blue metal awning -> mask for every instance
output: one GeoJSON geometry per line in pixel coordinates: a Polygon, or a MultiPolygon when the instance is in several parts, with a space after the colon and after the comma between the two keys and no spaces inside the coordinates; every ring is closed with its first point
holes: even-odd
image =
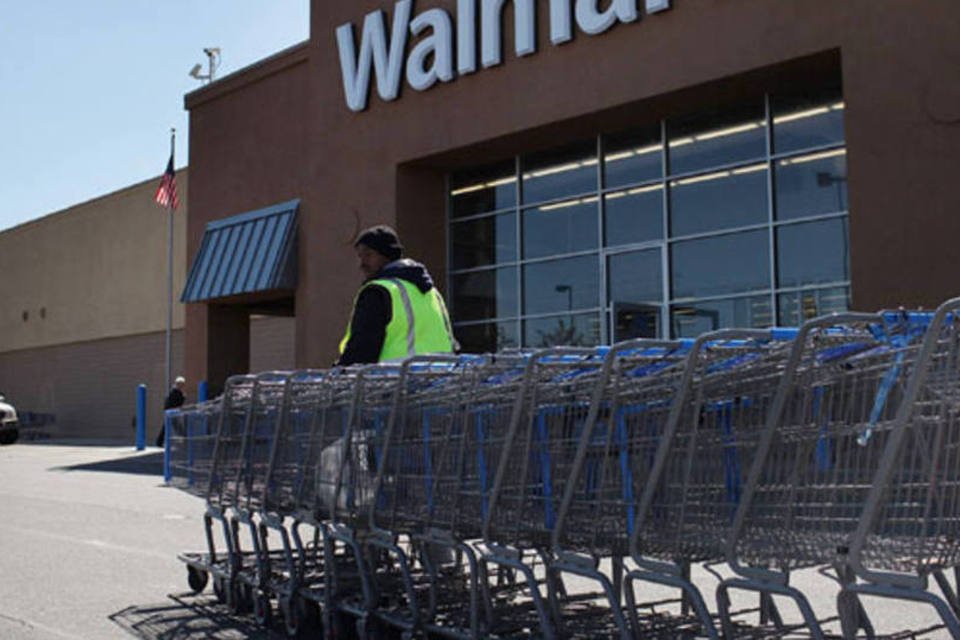
{"type": "Polygon", "coordinates": [[[196,302],[230,296],[275,290],[295,289],[297,276],[296,242],[297,214],[300,201],[297,199],[208,223],[199,249],[193,261],[181,299],[182,302],[196,302]]]}

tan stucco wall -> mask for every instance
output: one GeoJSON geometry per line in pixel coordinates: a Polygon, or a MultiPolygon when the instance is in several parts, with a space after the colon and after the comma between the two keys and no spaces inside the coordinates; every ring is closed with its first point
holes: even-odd
{"type": "MultiPolygon", "coordinates": [[[[4,231],[0,238],[0,352],[164,331],[167,319],[167,213],[154,202],[159,176],[124,189],[4,231]]],[[[174,329],[184,327],[183,307],[178,301],[185,279],[186,261],[185,254],[187,171],[182,168],[176,176],[180,205],[174,215],[174,329]]]]}

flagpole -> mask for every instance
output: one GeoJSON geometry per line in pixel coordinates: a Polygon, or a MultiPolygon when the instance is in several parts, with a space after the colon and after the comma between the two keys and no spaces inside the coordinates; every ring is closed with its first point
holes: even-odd
{"type": "MultiPolygon", "coordinates": [[[[165,352],[165,383],[164,394],[168,393],[172,386],[172,339],[173,307],[173,252],[174,230],[174,199],[172,195],[168,199],[168,279],[167,314],[165,352]]],[[[176,129],[171,127],[171,163],[174,162],[176,129]]]]}

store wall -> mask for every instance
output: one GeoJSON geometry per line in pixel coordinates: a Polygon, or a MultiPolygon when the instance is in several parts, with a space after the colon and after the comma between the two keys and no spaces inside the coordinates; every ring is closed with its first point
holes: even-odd
{"type": "MultiPolygon", "coordinates": [[[[57,345],[0,353],[0,389],[19,411],[53,415],[55,422],[32,431],[25,428],[25,438],[33,432],[47,437],[93,439],[134,442],[137,384],[147,384],[147,441],[151,445],[161,424],[163,400],[165,396],[165,331],[152,333],[57,345]]],[[[182,329],[172,333],[172,359],[176,375],[183,363],[182,329]]],[[[187,395],[190,400],[196,399],[196,382],[188,380],[187,395]]]]}
{"type": "MultiPolygon", "coordinates": [[[[444,175],[448,170],[527,152],[709,106],[742,92],[762,93],[769,84],[839,67],[844,87],[849,178],[853,307],[865,309],[894,305],[932,305],[955,292],[949,243],[960,230],[960,191],[952,188],[951,173],[960,163],[960,100],[954,79],[960,56],[960,10],[953,0],[812,2],[805,0],[674,0],[670,10],[592,37],[578,32],[573,41],[556,47],[549,42],[547,3],[539,2],[538,52],[518,59],[513,50],[511,1],[503,19],[503,63],[417,93],[404,83],[397,101],[383,102],[372,85],[368,110],[356,113],[345,105],[335,30],[351,22],[358,41],[365,14],[383,8],[389,33],[395,3],[376,0],[337,2],[313,1],[311,39],[294,64],[274,61],[187,97],[191,113],[191,163],[194,173],[190,243],[195,247],[204,221],[291,197],[291,187],[302,196],[296,345],[298,366],[316,366],[331,362],[360,279],[349,242],[359,228],[381,221],[397,225],[412,256],[423,259],[444,286],[446,242],[444,175]]],[[[187,343],[203,352],[203,311],[199,308],[188,316],[187,343]]],[[[438,6],[455,16],[454,0],[415,3],[414,14],[438,6]]],[[[420,40],[409,38],[408,51],[420,40]]]]}
{"type": "MultiPolygon", "coordinates": [[[[0,301],[0,353],[17,350],[146,333],[165,330],[167,319],[167,284],[168,214],[153,200],[159,181],[158,177],[0,232],[0,301]]],[[[188,198],[187,170],[177,172],[177,188],[182,203],[174,216],[174,328],[183,328],[183,307],[178,300],[185,276],[186,202],[188,198]]]]}
{"type": "MultiPolygon", "coordinates": [[[[190,193],[191,216],[188,229],[187,254],[191,261],[199,248],[205,226],[209,222],[304,196],[307,182],[315,178],[308,173],[306,159],[311,149],[318,153],[321,148],[312,146],[306,132],[307,124],[313,115],[307,60],[307,46],[303,43],[185,96],[186,105],[190,112],[191,133],[190,158],[192,183],[202,187],[190,193]]],[[[205,303],[187,305],[186,368],[188,377],[203,379],[210,377],[210,358],[227,357],[222,351],[236,351],[229,341],[217,343],[215,332],[221,331],[218,323],[234,321],[230,318],[213,317],[205,303]]],[[[304,229],[305,223],[322,204],[302,201],[300,208],[300,243],[308,231],[304,229]]],[[[301,278],[307,257],[301,248],[299,254],[301,278]]],[[[210,381],[217,389],[225,380],[218,379],[210,381]]],[[[257,364],[248,357],[247,369],[257,364]]],[[[244,301],[231,301],[239,309],[244,301]]],[[[233,369],[227,374],[247,372],[233,369]]]]}

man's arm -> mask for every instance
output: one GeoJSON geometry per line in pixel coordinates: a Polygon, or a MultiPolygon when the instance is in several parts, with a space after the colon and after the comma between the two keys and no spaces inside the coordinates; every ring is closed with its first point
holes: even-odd
{"type": "Polygon", "coordinates": [[[377,285],[371,285],[364,288],[358,296],[351,321],[351,336],[342,355],[336,363],[343,366],[352,364],[377,362],[384,343],[387,325],[392,318],[390,294],[382,287],[377,285]]]}

